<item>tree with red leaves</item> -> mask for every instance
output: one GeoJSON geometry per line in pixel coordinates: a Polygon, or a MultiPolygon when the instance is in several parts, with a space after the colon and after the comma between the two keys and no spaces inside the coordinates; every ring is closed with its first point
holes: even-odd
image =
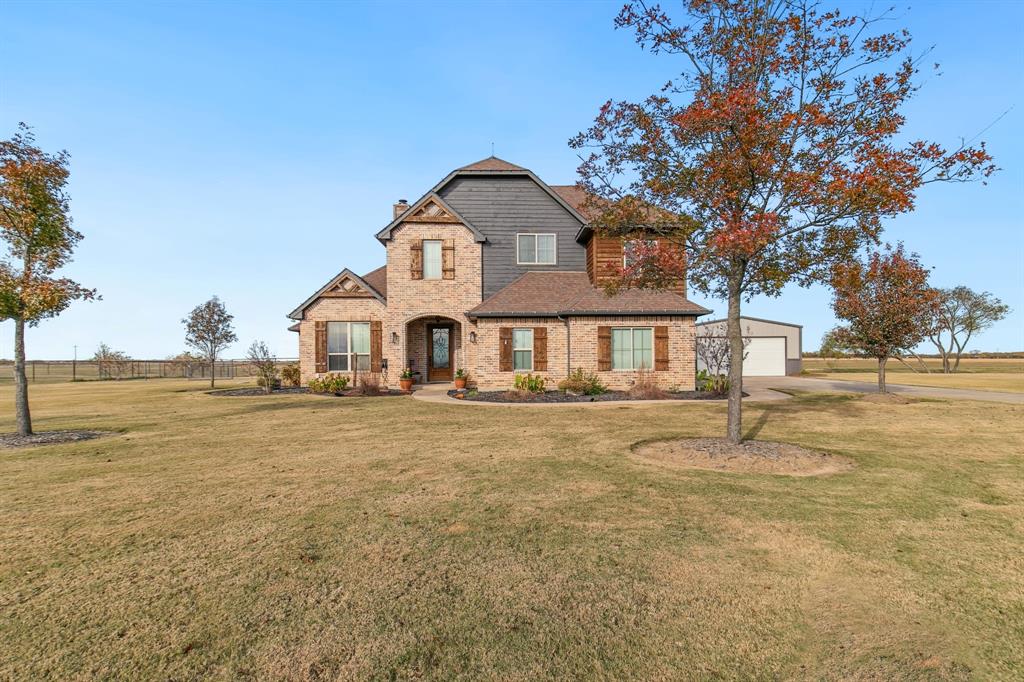
{"type": "MultiPolygon", "coordinates": [[[[580,185],[593,196],[592,207],[602,212],[592,226],[604,235],[657,239],[658,249],[686,250],[685,272],[696,291],[728,299],[727,334],[732,345],[727,436],[732,443],[741,441],[742,349],[740,323],[741,301],[757,294],[778,295],[785,284],[824,281],[835,264],[849,260],[865,245],[876,243],[884,219],[913,209],[916,191],[926,183],[968,181],[996,171],[983,145],[948,148],[925,141],[902,142],[900,136],[905,120],[900,110],[919,88],[914,81],[921,59],[910,56],[910,36],[905,32],[877,32],[879,19],[823,11],[811,0],[689,0],[687,17],[679,24],[659,8],[636,1],[626,5],[616,19],[616,27],[633,29],[640,47],[681,61],[681,75],[641,102],[606,101],[592,126],[569,142],[581,154],[580,185]]],[[[620,285],[661,288],[684,273],[670,269],[679,260],[654,254],[630,271],[618,270],[620,285]]]]}
{"type": "Polygon", "coordinates": [[[31,128],[22,122],[12,139],[0,141],[0,238],[7,250],[0,260],[0,321],[12,319],[15,327],[14,353],[15,409],[18,434],[31,435],[32,429],[25,364],[25,326],[37,326],[43,320],[57,316],[74,301],[97,299],[95,290],[85,288],[68,278],[54,276],[55,272],[70,261],[75,247],[83,236],[72,227],[69,197],[65,189],[69,178],[69,154],[65,151],[50,155],[37,146],[31,128]]]}
{"type": "Polygon", "coordinates": [[[920,264],[917,254],[906,255],[900,243],[894,251],[887,247],[885,252],[871,252],[866,263],[855,262],[838,265],[834,270],[832,280],[834,295],[833,306],[836,316],[849,324],[832,331],[839,344],[878,359],[878,392],[886,393],[886,364],[888,359],[910,350],[928,337],[930,319],[934,315],[940,293],[928,285],[928,270],[920,264]]]}

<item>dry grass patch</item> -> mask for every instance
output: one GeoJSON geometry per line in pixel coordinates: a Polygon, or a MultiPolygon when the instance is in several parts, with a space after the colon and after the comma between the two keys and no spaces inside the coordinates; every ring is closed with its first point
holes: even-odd
{"type": "MultiPolygon", "coordinates": [[[[33,411],[39,429],[125,430],[119,437],[0,452],[0,679],[783,679],[1020,679],[1024,662],[1024,407],[1006,404],[925,401],[894,408],[846,396],[800,395],[787,402],[745,405],[746,438],[787,443],[851,459],[857,468],[835,476],[722,475],[650,465],[623,453],[642,439],[709,438],[723,433],[725,405],[711,402],[600,410],[497,407],[485,411],[396,397],[340,400],[294,395],[229,400],[206,395],[203,384],[168,380],[32,386],[33,411]]],[[[0,410],[0,431],[13,430],[13,413],[0,410]]],[[[10,388],[0,390],[0,405],[12,402],[10,388]]]]}
{"type": "Polygon", "coordinates": [[[641,442],[630,448],[636,456],[661,465],[680,468],[702,469],[725,472],[798,476],[815,476],[850,471],[855,465],[850,459],[808,449],[793,444],[761,441],[746,441],[740,444],[732,444],[720,438],[693,438],[641,442]]]}

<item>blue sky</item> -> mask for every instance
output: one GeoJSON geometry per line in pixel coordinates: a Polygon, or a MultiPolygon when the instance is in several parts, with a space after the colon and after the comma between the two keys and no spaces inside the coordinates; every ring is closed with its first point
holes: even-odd
{"type": "MultiPolygon", "coordinates": [[[[287,332],[285,314],[345,266],[362,273],[384,262],[384,248],[371,236],[388,221],[394,200],[416,198],[452,169],[489,155],[493,141],[497,155],[532,169],[551,184],[574,183],[577,160],[566,140],[589,124],[605,98],[643,98],[680,69],[672,58],[645,53],[611,23],[621,3],[164,3],[4,2],[0,4],[0,136],[9,138],[19,120],[32,124],[43,147],[71,151],[74,224],[86,235],[66,273],[102,294],[101,302],[82,303],[28,333],[29,358],[51,359],[89,356],[101,340],[136,357],[161,358],[184,349],[181,317],[212,294],[220,295],[234,315],[240,341],[227,355],[240,358],[251,339],[262,338],[281,356],[297,355],[297,335],[287,332]]],[[[898,23],[912,30],[918,50],[931,45],[942,68],[907,109],[909,135],[955,144],[961,135],[970,139],[1008,110],[983,136],[1003,170],[986,185],[933,186],[921,192],[916,212],[889,222],[885,238],[903,241],[935,269],[932,282],[992,291],[1015,309],[1012,316],[970,344],[988,350],[1024,350],[1024,105],[1024,5],[1016,2],[921,2],[898,10],[898,23]]],[[[744,307],[747,314],[804,324],[806,350],[816,349],[822,333],[833,325],[826,288],[791,288],[779,299],[756,298],[744,307]]],[[[0,323],[0,358],[13,356],[13,324],[0,323]]],[[[721,314],[725,303],[694,298],[721,314]]]]}

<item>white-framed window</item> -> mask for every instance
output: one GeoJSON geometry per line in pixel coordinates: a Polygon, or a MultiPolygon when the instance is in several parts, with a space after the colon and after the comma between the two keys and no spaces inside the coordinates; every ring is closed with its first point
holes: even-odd
{"type": "Polygon", "coordinates": [[[524,265],[555,265],[557,261],[556,246],[556,234],[536,234],[518,233],[517,238],[517,264],[524,265]]]}
{"type": "Polygon", "coordinates": [[[513,328],[513,341],[512,345],[513,353],[513,367],[514,371],[522,371],[529,372],[533,370],[533,328],[513,328]]]}
{"type": "Polygon", "coordinates": [[[370,367],[370,324],[366,322],[327,322],[327,340],[328,372],[341,372],[352,371],[353,367],[361,371],[368,371],[370,367]]]}
{"type": "Polygon", "coordinates": [[[422,243],[423,273],[423,279],[442,279],[442,240],[424,240],[422,243]]]}
{"type": "Polygon", "coordinates": [[[611,329],[612,370],[620,370],[653,369],[653,328],[649,327],[633,328],[629,327],[621,328],[617,327],[611,329]]]}
{"type": "Polygon", "coordinates": [[[658,242],[656,239],[632,239],[624,242],[623,247],[623,267],[628,268],[632,265],[635,259],[634,255],[637,249],[644,246],[651,247],[656,246],[658,242]]]}

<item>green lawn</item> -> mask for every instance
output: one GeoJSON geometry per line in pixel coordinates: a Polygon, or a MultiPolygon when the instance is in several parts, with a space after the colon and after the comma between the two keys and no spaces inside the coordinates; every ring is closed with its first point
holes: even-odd
{"type": "MultiPolygon", "coordinates": [[[[633,458],[629,444],[652,437],[719,434],[725,419],[721,403],[550,409],[426,404],[407,398],[340,399],[305,396],[234,398],[208,396],[197,382],[158,380],[32,386],[37,429],[92,428],[121,431],[107,440],[0,452],[0,679],[125,679],[586,679],[1020,679],[1024,671],[1024,409],[1010,404],[929,401],[903,405],[869,403],[854,396],[814,395],[746,410],[747,429],[761,439],[783,440],[844,455],[858,463],[854,472],[826,477],[798,478],[666,469],[633,458]]],[[[12,409],[0,411],[0,432],[13,430],[12,409]]],[[[2,387],[0,405],[12,406],[11,388],[2,387]]]]}

